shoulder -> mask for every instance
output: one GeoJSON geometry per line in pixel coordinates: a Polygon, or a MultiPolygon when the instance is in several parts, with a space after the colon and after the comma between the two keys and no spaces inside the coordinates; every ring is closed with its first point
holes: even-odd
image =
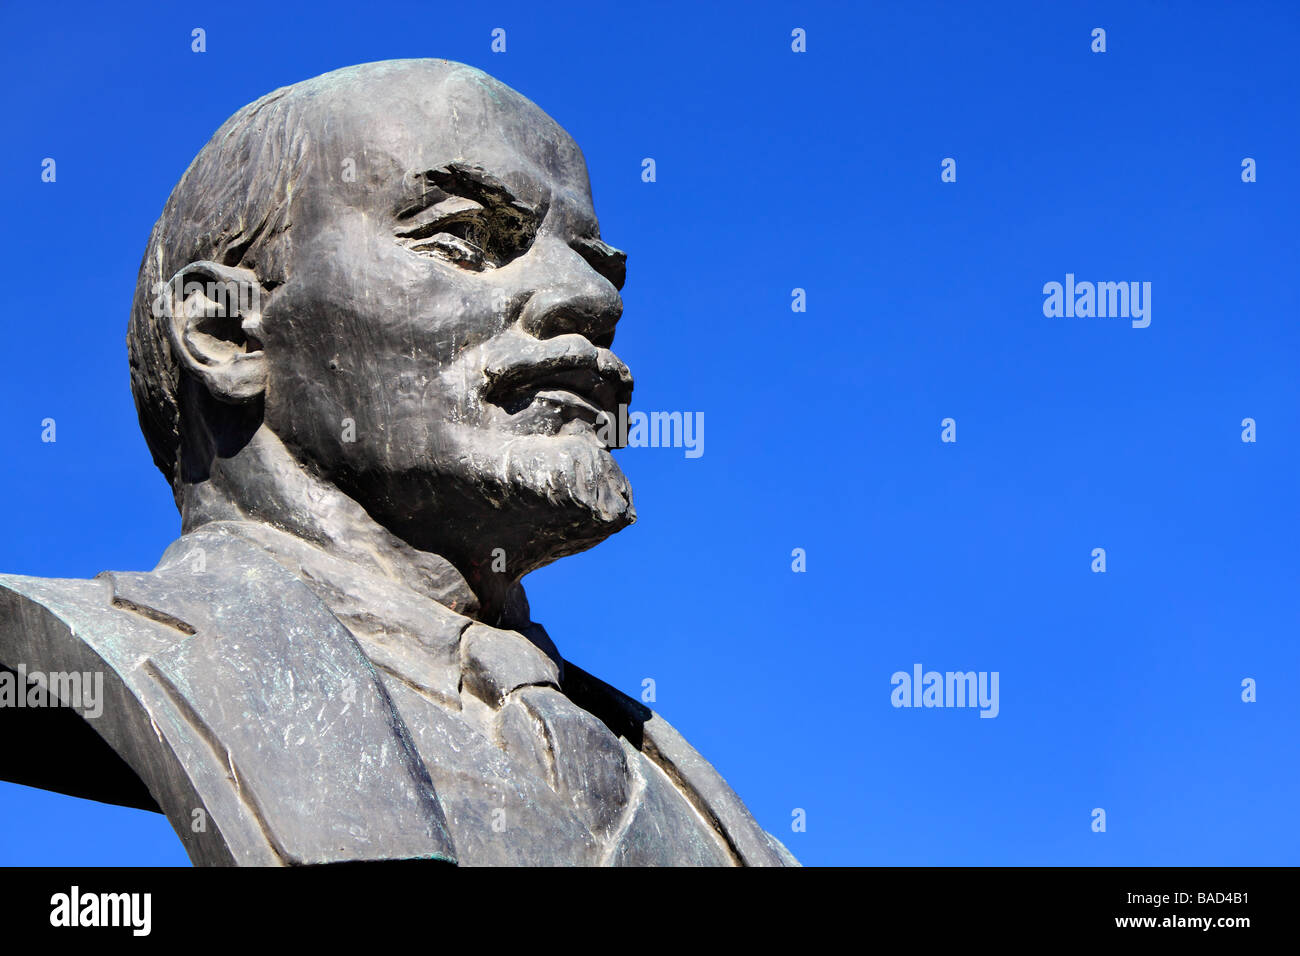
{"type": "Polygon", "coordinates": [[[0,709],[4,740],[39,741],[39,745],[7,749],[0,774],[6,780],[98,801],[163,812],[169,816],[195,862],[231,862],[220,843],[176,825],[181,815],[202,803],[195,799],[182,763],[187,750],[199,751],[205,744],[196,738],[188,742],[162,730],[170,705],[143,665],[154,655],[172,649],[183,635],[166,624],[115,606],[112,581],[104,574],[94,579],[50,579],[0,573],[0,660],[22,698],[0,709]]]}
{"type": "MultiPolygon", "coordinates": [[[[267,864],[344,862],[357,859],[456,859],[432,783],[373,668],[348,631],[302,581],[259,549],[225,535],[194,533],[173,544],[152,572],[106,572],[90,582],[0,576],[0,664],[50,671],[72,671],[102,675],[103,715],[82,721],[122,760],[122,776],[135,778],[176,829],[195,864],[267,864]],[[205,828],[190,825],[201,810],[205,828]]],[[[46,787],[112,802],[127,802],[96,795],[77,754],[64,747],[49,748],[80,775],[70,785],[46,787]]]]}
{"type": "Polygon", "coordinates": [[[616,734],[624,738],[662,769],[703,816],[721,832],[735,854],[746,866],[799,866],[798,862],[778,840],[760,827],[742,801],[717,770],[694,749],[677,730],[653,710],[566,660],[564,664],[564,691],[574,702],[600,719],[616,734]]]}

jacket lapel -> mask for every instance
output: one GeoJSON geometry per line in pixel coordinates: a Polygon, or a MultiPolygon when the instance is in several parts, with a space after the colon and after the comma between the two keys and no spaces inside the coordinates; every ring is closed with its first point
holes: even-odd
{"type": "Polygon", "coordinates": [[[172,649],[152,655],[145,666],[229,768],[229,782],[237,791],[248,819],[239,822],[258,827],[284,864],[307,864],[386,859],[434,859],[455,862],[455,849],[431,780],[380,679],[350,633],[306,585],[261,550],[232,536],[198,531],[175,542],[152,573],[109,573],[114,605],[174,626],[180,638],[172,649]]]}

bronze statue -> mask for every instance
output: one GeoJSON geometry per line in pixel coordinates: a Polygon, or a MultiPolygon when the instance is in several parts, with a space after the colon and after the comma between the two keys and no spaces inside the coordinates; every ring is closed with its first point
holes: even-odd
{"type": "Polygon", "coordinates": [[[0,664],[34,670],[104,674],[102,715],[69,721],[33,712],[78,755],[70,772],[26,763],[2,767],[7,778],[165,812],[197,864],[292,864],[423,859],[471,864],[795,864],[787,849],[760,828],[720,775],[656,714],[566,661],[531,615],[519,579],[555,559],[589,548],[635,521],[630,487],[611,454],[618,430],[607,427],[631,398],[632,374],[612,352],[626,256],[601,240],[582,155],[573,140],[532,102],[476,69],[440,60],[405,60],[351,67],[276,91],[237,112],[204,147],[169,198],[144,254],[128,335],[132,387],[144,435],[181,511],[183,533],[151,573],[105,573],[90,581],[0,576],[0,664]]]}

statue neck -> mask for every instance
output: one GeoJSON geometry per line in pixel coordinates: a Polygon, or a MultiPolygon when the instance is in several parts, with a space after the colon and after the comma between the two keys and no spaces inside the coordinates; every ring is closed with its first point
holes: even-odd
{"type": "Polygon", "coordinates": [[[360,504],[300,464],[271,430],[260,425],[238,451],[228,457],[212,456],[204,480],[185,483],[180,494],[183,533],[188,533],[214,521],[239,521],[268,526],[271,531],[259,537],[273,549],[277,531],[341,559],[379,573],[462,614],[494,625],[522,614],[527,621],[527,606],[519,582],[511,582],[497,594],[476,594],[463,574],[442,556],[414,548],[375,521],[360,504]]]}

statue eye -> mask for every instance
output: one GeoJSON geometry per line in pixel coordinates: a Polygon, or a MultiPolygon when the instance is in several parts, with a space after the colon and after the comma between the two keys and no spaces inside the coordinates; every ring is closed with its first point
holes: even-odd
{"type": "Polygon", "coordinates": [[[399,225],[395,232],[398,242],[415,253],[440,258],[464,268],[479,271],[495,268],[502,264],[494,253],[491,231],[484,209],[479,203],[459,197],[449,197],[424,209],[410,212],[403,223],[399,213],[399,225]]]}
{"type": "Polygon", "coordinates": [[[503,266],[527,252],[534,240],[541,217],[534,207],[515,199],[508,187],[480,167],[462,163],[452,163],[438,169],[412,174],[411,179],[420,194],[397,211],[395,234],[398,242],[417,254],[438,258],[471,271],[485,271],[503,266]]]}

